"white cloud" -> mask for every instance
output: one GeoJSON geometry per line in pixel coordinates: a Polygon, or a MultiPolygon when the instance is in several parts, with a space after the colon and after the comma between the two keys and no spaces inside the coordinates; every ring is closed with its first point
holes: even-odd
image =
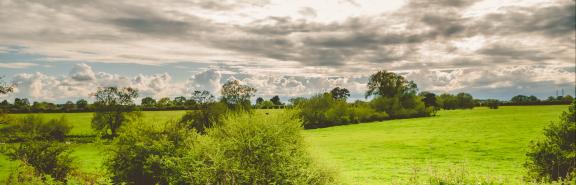
{"type": "Polygon", "coordinates": [[[96,79],[95,74],[91,67],[92,66],[87,65],[87,64],[82,63],[80,64],[76,64],[72,69],[69,74],[70,77],[75,80],[80,81],[92,81],[96,79]]]}
{"type": "Polygon", "coordinates": [[[20,62],[16,62],[14,63],[0,63],[0,68],[4,68],[19,69],[29,68],[30,67],[37,66],[39,65],[32,63],[20,62]]]}

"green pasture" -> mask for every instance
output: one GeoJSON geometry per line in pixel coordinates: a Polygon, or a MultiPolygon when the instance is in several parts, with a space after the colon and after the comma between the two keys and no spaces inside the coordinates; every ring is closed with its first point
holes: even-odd
{"type": "MultiPolygon", "coordinates": [[[[432,173],[450,170],[459,170],[464,169],[471,174],[504,179],[515,182],[521,179],[524,173],[522,164],[525,160],[525,154],[529,141],[541,137],[542,129],[551,121],[555,121],[566,106],[504,106],[494,110],[484,108],[476,108],[472,110],[464,110],[442,111],[435,117],[394,120],[341,126],[302,131],[313,155],[323,163],[335,169],[346,182],[353,184],[390,184],[408,178],[415,173],[432,173]]],[[[102,173],[101,167],[107,145],[98,143],[78,144],[71,143],[77,165],[84,171],[94,173],[102,173]]],[[[94,135],[90,125],[91,113],[48,113],[42,115],[48,118],[64,116],[74,125],[71,135],[94,135]]],[[[157,111],[143,113],[145,119],[159,123],[180,118],[186,111],[157,111]]],[[[4,179],[18,163],[11,161],[5,156],[0,155],[0,179],[4,179]]],[[[281,110],[259,110],[257,114],[273,113],[281,110]]],[[[16,118],[24,115],[15,113],[16,118]]]]}

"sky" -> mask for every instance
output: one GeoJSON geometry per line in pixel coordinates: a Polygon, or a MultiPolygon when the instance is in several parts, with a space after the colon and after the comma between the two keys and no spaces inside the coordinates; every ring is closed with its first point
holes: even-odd
{"type": "Polygon", "coordinates": [[[222,84],[229,80],[238,80],[257,89],[256,97],[269,98],[278,94],[285,102],[289,97],[308,96],[327,91],[337,86],[349,89],[352,93],[351,100],[363,99],[369,75],[379,70],[393,71],[417,83],[419,90],[440,93],[468,92],[477,98],[493,98],[506,100],[517,94],[534,95],[540,98],[556,95],[556,91],[574,95],[576,79],[576,0],[522,0],[512,1],[490,0],[385,0],[226,0],[216,1],[194,0],[150,0],[128,1],[101,0],[0,0],[0,74],[5,81],[17,84],[15,92],[0,98],[11,100],[16,97],[25,97],[35,101],[52,101],[59,102],[87,98],[100,87],[113,86],[138,88],[141,97],[149,96],[153,98],[187,96],[194,90],[207,90],[218,95],[222,84]]]}

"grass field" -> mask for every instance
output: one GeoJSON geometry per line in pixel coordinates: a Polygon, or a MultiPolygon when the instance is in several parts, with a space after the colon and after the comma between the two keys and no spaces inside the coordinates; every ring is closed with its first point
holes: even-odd
{"type": "MultiPolygon", "coordinates": [[[[516,182],[524,173],[522,165],[529,141],[541,137],[542,129],[551,121],[555,121],[559,115],[568,106],[525,106],[521,107],[502,107],[496,110],[481,108],[470,110],[441,111],[438,116],[434,117],[396,120],[350,125],[302,131],[313,155],[339,172],[343,179],[352,184],[386,184],[410,177],[415,170],[425,171],[432,168],[442,172],[451,169],[465,168],[472,174],[497,178],[504,178],[516,182]]],[[[100,166],[104,158],[105,145],[93,143],[89,144],[72,144],[74,156],[79,167],[84,171],[97,173],[102,170],[100,166]]],[[[70,122],[74,124],[73,135],[89,135],[94,133],[90,127],[91,113],[71,113],[65,115],[70,122]]],[[[144,112],[145,119],[161,122],[172,119],[178,119],[185,111],[162,111],[160,112],[144,112]]],[[[0,179],[4,179],[17,163],[10,161],[4,156],[0,156],[0,179]]],[[[64,114],[42,114],[48,117],[59,117],[64,114]]],[[[272,112],[279,110],[266,110],[272,112]]]]}

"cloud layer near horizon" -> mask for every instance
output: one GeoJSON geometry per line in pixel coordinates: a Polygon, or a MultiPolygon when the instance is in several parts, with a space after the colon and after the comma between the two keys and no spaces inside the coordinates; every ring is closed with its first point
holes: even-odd
{"type": "Polygon", "coordinates": [[[85,97],[99,86],[114,85],[138,87],[143,95],[157,97],[182,95],[193,89],[205,89],[217,92],[221,83],[231,78],[238,79],[259,89],[262,96],[280,95],[285,96],[305,96],[337,86],[349,88],[360,98],[369,74],[377,70],[385,69],[401,73],[419,84],[420,89],[438,92],[474,92],[483,97],[505,98],[514,93],[536,94],[542,97],[559,88],[564,88],[573,94],[575,79],[576,17],[575,0],[554,0],[548,1],[528,0],[505,3],[493,0],[453,0],[427,1],[417,0],[379,1],[357,0],[320,2],[303,0],[287,1],[264,0],[204,1],[148,0],[125,2],[102,0],[85,1],[81,0],[0,0],[0,23],[5,29],[0,29],[0,70],[26,69],[35,66],[49,65],[53,62],[70,62],[71,69],[68,75],[49,75],[49,69],[21,72],[8,78],[20,84],[17,93],[10,96],[28,96],[38,99],[71,99],[85,97]],[[192,72],[184,77],[169,71],[134,75],[93,70],[89,64],[96,63],[126,63],[135,65],[198,64],[217,66],[192,72]],[[36,57],[32,60],[6,57],[11,53],[36,57]]]}

